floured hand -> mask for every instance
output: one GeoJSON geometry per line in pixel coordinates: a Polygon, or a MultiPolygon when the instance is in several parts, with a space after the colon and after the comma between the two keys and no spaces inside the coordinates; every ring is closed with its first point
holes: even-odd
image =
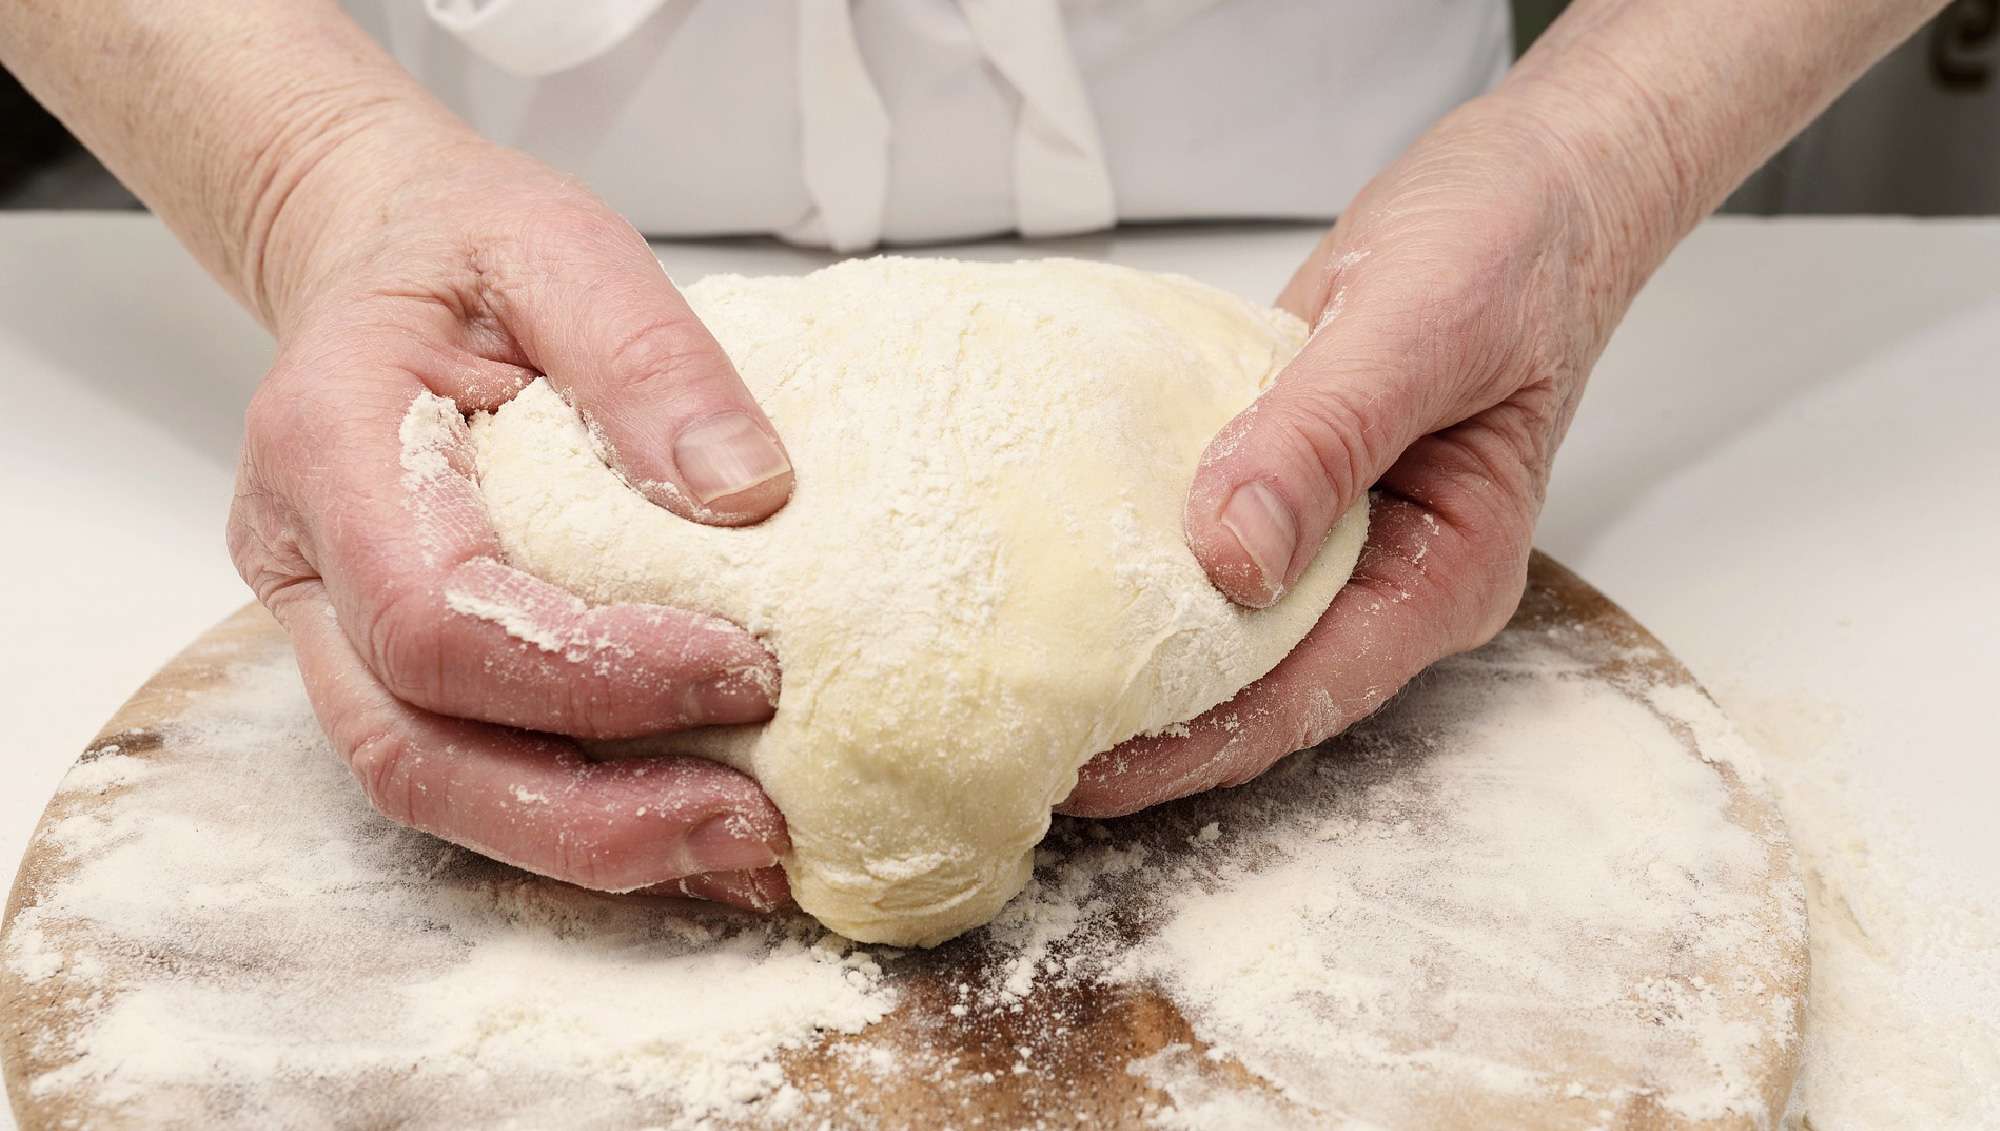
{"type": "Polygon", "coordinates": [[[775,432],[635,231],[592,196],[538,163],[464,135],[388,150],[377,135],[321,164],[287,201],[289,230],[310,232],[268,290],[281,355],[251,404],[228,541],[239,570],[291,634],[316,714],[376,808],[389,817],[545,875],[604,890],[664,889],[765,907],[785,897],[776,861],[787,847],[783,819],[757,786],[734,770],[696,759],[605,766],[586,759],[571,738],[615,738],[705,724],[760,721],[770,715],[779,684],[775,661],[752,636],[718,619],[657,605],[592,606],[503,563],[471,478],[464,414],[497,406],[544,372],[590,421],[612,465],[652,501],[694,521],[731,525],[757,521],[784,504],[793,477],[775,432]]]}
{"type": "Polygon", "coordinates": [[[1241,694],[1170,735],[1135,739],[1089,763],[1063,809],[1080,815],[1113,815],[1255,777],[1283,755],[1325,739],[1372,711],[1430,662],[1487,641],[1504,625],[1518,602],[1553,457],[1591,367],[1630,295],[1594,271],[1606,250],[1579,178],[1526,131],[1476,106],[1449,119],[1365,189],[1288,285],[1279,302],[1316,328],[1306,347],[1266,393],[1212,442],[1188,497],[1188,540],[1216,585],[1237,602],[1259,608],[1274,602],[1309,564],[1331,522],[1372,490],[1370,537],[1353,577],[1317,626],[1280,666],[1241,694]]]}

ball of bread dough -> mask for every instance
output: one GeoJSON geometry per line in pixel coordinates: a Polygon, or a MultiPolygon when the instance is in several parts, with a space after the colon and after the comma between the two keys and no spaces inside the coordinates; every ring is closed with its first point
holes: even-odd
{"type": "Polygon", "coordinates": [[[1183,501],[1204,446],[1301,348],[1307,328],[1295,318],[1186,279],[1067,259],[995,264],[881,257],[846,262],[803,277],[711,277],[685,290],[688,301],[724,347],[784,438],[796,471],[796,495],[771,520],[742,529],[697,525],[648,502],[608,469],[576,414],[542,381],[473,426],[480,486],[510,562],[594,602],[656,602],[713,613],[759,634],[782,666],[782,696],[768,724],[689,731],[647,745],[721,760],[756,777],[786,816],[793,848],[784,865],[800,906],[855,940],[929,946],[985,922],[1028,881],[1033,849],[1084,761],[1119,742],[1202,714],[1272,668],[1313,625],[1352,570],[1365,530],[1365,502],[1343,517],[1293,591],[1269,610],[1238,608],[1210,585],[1183,539],[1183,501]]]}

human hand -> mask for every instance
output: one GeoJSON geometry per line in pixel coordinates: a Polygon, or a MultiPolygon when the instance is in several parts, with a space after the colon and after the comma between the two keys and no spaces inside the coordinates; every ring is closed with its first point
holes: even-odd
{"type": "Polygon", "coordinates": [[[1319,742],[1371,712],[1430,662],[1487,641],[1506,623],[1519,599],[1552,459],[1599,353],[1643,275],[1617,259],[1632,237],[1600,222],[1592,172],[1549,145],[1534,121],[1474,104],[1449,118],[1365,188],[1286,287],[1279,303],[1316,328],[1306,346],[1263,395],[1221,432],[1202,459],[1185,509],[1189,543],[1214,583],[1235,602],[1256,608],[1273,604],[1310,563],[1335,519],[1373,489],[1369,537],[1351,580],[1298,648],[1264,678],[1190,724],[1185,735],[1136,738],[1088,763],[1062,811],[1087,816],[1121,815],[1176,797],[1251,780],[1287,753],[1319,742]]]}
{"type": "Polygon", "coordinates": [[[787,846],[782,817],[751,779],[707,760],[594,763],[570,737],[601,739],[768,718],[777,697],[777,665],[752,636],[718,619],[653,604],[588,607],[567,593],[505,564],[473,481],[464,414],[495,408],[542,372],[574,402],[625,479],[686,519],[718,524],[754,523],[784,504],[793,476],[772,427],[636,232],[588,192],[537,162],[456,131],[414,137],[373,131],[321,162],[286,198],[256,290],[281,349],[250,406],[228,541],[238,569],[291,635],[310,700],[331,741],[383,815],[535,872],[600,890],[660,889],[765,907],[786,898],[777,859],[787,846]]]}

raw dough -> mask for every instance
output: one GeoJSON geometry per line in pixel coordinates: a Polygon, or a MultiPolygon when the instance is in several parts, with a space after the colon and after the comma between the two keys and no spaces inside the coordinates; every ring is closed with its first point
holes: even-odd
{"type": "Polygon", "coordinates": [[[709,277],[685,292],[783,435],[797,471],[796,495],[778,515],[757,527],[726,529],[689,523],[646,501],[607,468],[575,413],[542,381],[473,425],[480,483],[509,560],[594,602],[652,601],[711,612],[759,633],[780,660],[784,687],[774,720],[761,726],[717,728],[660,739],[652,747],[713,757],[754,775],[786,816],[793,848],[784,866],[801,907],[856,940],[929,946],[985,922],[1024,885],[1052,810],[1092,754],[1205,712],[1272,668],[1309,629],[1350,573],[1366,529],[1365,504],[1343,517],[1294,591],[1269,610],[1233,606],[1208,583],[1183,540],[1182,500],[1204,446],[1303,345],[1303,323],[1186,279],[1067,259],[991,264],[883,257],[843,263],[802,278],[709,277]]]}

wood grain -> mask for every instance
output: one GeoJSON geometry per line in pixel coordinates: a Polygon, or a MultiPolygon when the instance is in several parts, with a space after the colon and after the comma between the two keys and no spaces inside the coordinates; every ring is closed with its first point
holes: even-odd
{"type": "MultiPolygon", "coordinates": [[[[1141,1127],[1175,1101],[1126,1066],[1178,1045],[1200,1054],[1208,1045],[1169,993],[1144,986],[1038,985],[1017,1010],[994,1009],[953,1016],[954,986],[1009,957],[978,932],[931,951],[898,956],[889,968],[900,1002],[891,1015],[857,1035],[831,1037],[781,1058],[789,1082],[836,1099],[813,1110],[809,1124],[880,1128],[1073,1126],[1141,1127]],[[887,1048],[899,1062],[928,1068],[887,1075],[857,1070],[856,1049],[887,1048]],[[1033,1072],[1012,1071],[1017,1049],[1034,1047],[1033,1072]]],[[[23,1127],[269,1126],[269,1107],[225,1087],[192,1080],[155,1090],[142,1104],[106,1098],[110,1090],[36,1088],[75,1060],[103,1001],[115,998],[122,978],[135,979],[164,962],[224,983],[257,973],[224,953],[132,953],[79,917],[55,945],[68,956],[90,955],[103,974],[94,980],[33,974],[3,960],[24,911],[62,892],[77,866],[46,832],[80,813],[146,810],[149,795],[143,782],[100,792],[63,791],[52,801],[20,869],[0,930],[0,1055],[12,1104],[23,1127]]],[[[1702,977],[1741,998],[1729,1007],[1789,1015],[1791,1037],[1760,1043],[1743,1070],[1754,1076],[1762,1109],[1694,1119],[1668,1109],[1646,1079],[1636,1077],[1608,1114],[1602,1098],[1454,1087],[1400,1097],[1393,1107],[1395,1125],[1418,1127],[1754,1127],[1774,1124],[1796,1072],[1806,973],[1804,922],[1793,905],[1798,879],[1781,821],[1771,804],[1726,758],[1706,762],[1729,790],[1728,820],[1770,846],[1759,926],[1750,943],[1768,977],[1746,980],[1735,968],[1689,969],[1684,955],[1658,954],[1662,977],[1702,977]]],[[[87,762],[109,750],[168,768],[194,759],[173,720],[252,673],[291,665],[287,640],[263,612],[251,606],[217,626],[153,677],[107,724],[78,761],[87,762]]],[[[1687,671],[1627,614],[1570,572],[1538,554],[1521,608],[1489,654],[1503,657],[1524,642],[1560,649],[1588,678],[1639,695],[1645,687],[1693,685],[1687,671]]],[[[286,1112],[316,1111],[315,1125],[448,1128],[489,1121],[479,1097],[448,1082],[385,1075],[287,1095],[286,1112]]],[[[1211,820],[1235,825],[1325,801],[1293,782],[1257,785],[1169,806],[1112,824],[1112,834],[1169,861],[1211,820]]],[[[1391,708],[1320,749],[1335,787],[1353,792],[1377,778],[1406,773],[1422,756],[1382,757],[1383,746],[1414,747],[1391,708]]],[[[1192,1058],[1206,1086],[1224,1093],[1259,1092],[1300,1126],[1323,1126],[1330,1113],[1303,1108],[1229,1054],[1192,1058]]],[[[558,900],[610,901],[453,850],[430,883],[467,885],[527,884],[558,900]]],[[[1596,1049],[1552,1046],[1543,1051],[1551,1073],[1585,1079],[1644,1066],[1606,1066],[1596,1049]]],[[[1135,894],[1132,914],[1113,920],[1135,946],[1155,928],[1135,894]]],[[[1655,709],[1692,758],[1703,758],[1698,727],[1655,709]]],[[[1448,695],[1459,667],[1444,666],[1410,695],[1448,695]]],[[[670,1122],[673,1111],[632,1108],[613,1123],[670,1122]]],[[[1081,823],[1059,821],[1053,845],[1081,840],[1081,823]]]]}

